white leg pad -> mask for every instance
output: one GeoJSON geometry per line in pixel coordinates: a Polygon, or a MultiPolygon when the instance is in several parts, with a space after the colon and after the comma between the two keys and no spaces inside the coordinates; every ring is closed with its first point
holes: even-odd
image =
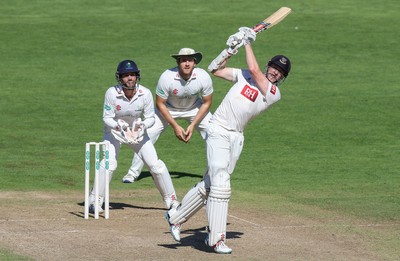
{"type": "Polygon", "coordinates": [[[177,201],[177,197],[175,191],[169,172],[164,162],[160,160],[158,160],[156,164],[152,166],[149,166],[154,182],[161,195],[163,198],[166,208],[168,209],[177,201]]]}
{"type": "Polygon", "coordinates": [[[225,241],[226,237],[227,216],[228,212],[228,206],[231,194],[231,188],[223,188],[219,187],[211,186],[211,188],[207,203],[207,214],[209,226],[209,239],[208,241],[210,246],[214,246],[219,240],[225,241]]]}
{"type": "Polygon", "coordinates": [[[169,222],[172,224],[181,224],[185,222],[196,213],[203,207],[206,201],[207,197],[207,193],[205,187],[204,181],[201,181],[188,192],[183,199],[179,207],[175,209],[173,208],[167,212],[170,217],[169,222]]]}

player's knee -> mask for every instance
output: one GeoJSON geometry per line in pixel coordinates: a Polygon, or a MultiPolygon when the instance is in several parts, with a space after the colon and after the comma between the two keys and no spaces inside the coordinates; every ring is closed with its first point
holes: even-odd
{"type": "Polygon", "coordinates": [[[149,168],[150,172],[156,175],[162,175],[166,170],[167,172],[167,168],[165,164],[162,160],[158,160],[154,165],[149,166],[149,168]]]}
{"type": "Polygon", "coordinates": [[[211,186],[222,187],[230,187],[230,175],[227,170],[227,168],[210,168],[210,173],[209,171],[210,176],[210,180],[211,186]]]}

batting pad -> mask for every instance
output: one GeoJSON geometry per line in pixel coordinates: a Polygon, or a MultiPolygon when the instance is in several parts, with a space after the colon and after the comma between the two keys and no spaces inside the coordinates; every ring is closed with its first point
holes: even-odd
{"type": "Polygon", "coordinates": [[[172,224],[181,224],[185,222],[196,213],[203,207],[207,198],[207,195],[205,187],[204,181],[201,181],[188,192],[183,199],[180,206],[176,209],[171,209],[168,213],[170,217],[169,222],[172,224]]]}
{"type": "Polygon", "coordinates": [[[207,214],[209,226],[209,242],[208,240],[210,246],[214,246],[219,240],[225,241],[226,235],[227,218],[228,210],[228,206],[231,194],[231,188],[223,188],[212,186],[210,192],[207,202],[207,214]]]}
{"type": "Polygon", "coordinates": [[[160,160],[158,160],[156,164],[154,166],[150,167],[150,171],[152,175],[155,184],[160,193],[163,198],[166,208],[170,208],[173,202],[177,200],[176,194],[174,188],[170,175],[166,166],[164,162],[160,160]]]}

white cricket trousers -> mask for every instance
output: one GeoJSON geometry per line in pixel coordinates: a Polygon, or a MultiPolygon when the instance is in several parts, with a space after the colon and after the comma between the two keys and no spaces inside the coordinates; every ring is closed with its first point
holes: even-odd
{"type": "Polygon", "coordinates": [[[210,123],[207,132],[207,137],[206,141],[207,147],[208,172],[210,185],[210,190],[206,205],[209,231],[208,236],[208,242],[210,246],[214,246],[219,241],[226,241],[226,230],[229,200],[231,196],[230,175],[232,174],[240,155],[243,147],[244,139],[243,133],[240,132],[230,131],[214,123],[210,123]]]}

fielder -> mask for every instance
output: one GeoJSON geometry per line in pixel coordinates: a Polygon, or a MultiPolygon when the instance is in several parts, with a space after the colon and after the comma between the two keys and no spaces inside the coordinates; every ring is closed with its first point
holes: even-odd
{"type": "MultiPolygon", "coordinates": [[[[147,133],[154,145],[162,132],[170,125],[172,127],[177,138],[185,143],[189,141],[195,128],[199,131],[203,139],[205,139],[207,126],[212,114],[209,111],[212,101],[213,86],[211,78],[205,70],[196,67],[202,59],[202,54],[190,48],[182,48],[178,54],[170,55],[176,60],[177,66],[167,70],[162,73],[159,79],[156,90],[156,105],[155,122],[153,126],[147,129],[147,133]],[[177,123],[176,119],[184,119],[189,123],[188,127],[185,129],[177,123]]],[[[128,173],[123,177],[122,182],[127,183],[132,183],[137,180],[142,170],[144,164],[138,155],[135,155],[128,173]]]]}
{"type": "Polygon", "coordinates": [[[181,225],[185,222],[206,204],[208,224],[208,235],[205,241],[207,245],[213,248],[216,253],[229,254],[233,250],[226,245],[226,230],[228,210],[228,206],[231,195],[230,176],[233,172],[242,150],[244,142],[243,132],[249,121],[269,108],[280,99],[281,95],[278,87],[282,84],[290,72],[291,64],[288,58],[282,55],[275,56],[267,63],[265,74],[260,69],[250,43],[256,40],[256,35],[253,30],[247,27],[241,27],[237,33],[229,37],[227,44],[229,48],[221,52],[211,63],[208,69],[213,75],[234,83],[211,118],[206,139],[207,149],[208,171],[204,178],[187,193],[178,207],[170,209],[166,214],[167,221],[169,222],[171,234],[176,241],[180,241],[180,233],[181,225]],[[245,45],[247,69],[225,68],[228,58],[235,54],[242,45],[245,45]]]}
{"type": "MultiPolygon", "coordinates": [[[[152,95],[149,89],[139,84],[140,80],[140,71],[134,61],[130,60],[124,60],[118,64],[117,70],[115,75],[118,85],[111,87],[106,91],[103,111],[104,133],[103,140],[109,144],[109,182],[111,181],[113,173],[117,167],[117,160],[121,145],[123,143],[129,146],[135,154],[143,160],[149,169],[155,184],[161,195],[167,209],[178,204],[174,187],[167,168],[163,161],[159,159],[153,144],[148,137],[146,130],[154,124],[154,104],[152,95]]],[[[99,179],[99,206],[103,204],[105,186],[104,182],[105,168],[103,159],[100,164],[99,179]]],[[[90,197],[90,203],[89,212],[94,213],[95,192],[93,187],[90,197]]],[[[99,212],[103,211],[100,207],[99,212]]]]}

